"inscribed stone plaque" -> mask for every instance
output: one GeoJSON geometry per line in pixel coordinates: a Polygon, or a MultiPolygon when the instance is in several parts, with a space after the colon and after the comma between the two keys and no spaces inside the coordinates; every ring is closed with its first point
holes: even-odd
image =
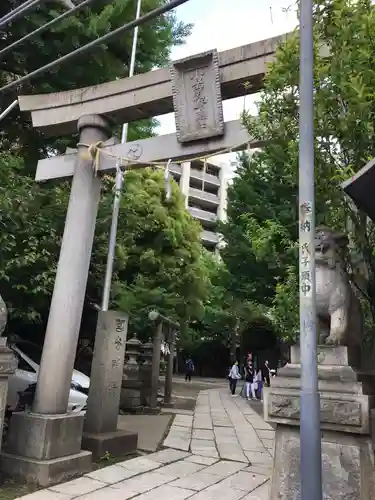
{"type": "Polygon", "coordinates": [[[127,331],[128,317],[125,313],[114,311],[100,311],[98,315],[98,320],[95,341],[94,353],[91,371],[90,383],[90,387],[84,431],[90,433],[100,433],[116,431],[121,390],[121,385],[124,361],[127,331]]]}
{"type": "Polygon", "coordinates": [[[218,56],[216,49],[173,62],[170,68],[177,137],[179,142],[185,143],[224,135],[224,127],[218,56]]]}
{"type": "MultiPolygon", "coordinates": [[[[362,416],[360,403],[356,401],[344,401],[320,398],[320,419],[322,423],[352,426],[356,426],[360,427],[362,423],[362,416]]],[[[296,420],[300,420],[300,398],[295,396],[277,395],[271,394],[269,400],[268,414],[274,418],[286,418],[296,420]]]]}

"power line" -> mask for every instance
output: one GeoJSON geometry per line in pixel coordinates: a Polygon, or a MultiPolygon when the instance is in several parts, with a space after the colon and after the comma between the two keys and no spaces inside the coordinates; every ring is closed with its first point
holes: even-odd
{"type": "Polygon", "coordinates": [[[11,103],[2,113],[1,111],[0,117],[0,121],[8,115],[18,104],[18,100],[17,99],[11,103]]]}
{"type": "Polygon", "coordinates": [[[65,12],[59,16],[53,19],[20,39],[5,47],[4,49],[0,50],[0,58],[14,48],[20,44],[42,33],[60,21],[74,14],[91,3],[97,0],[86,0],[81,3],[70,10],[65,12]]]}
{"type": "Polygon", "coordinates": [[[1,19],[0,22],[0,28],[4,26],[10,22],[13,21],[19,17],[23,14],[25,14],[29,11],[38,6],[41,0],[29,0],[17,8],[12,11],[1,19]]]}
{"type": "Polygon", "coordinates": [[[28,1],[24,2],[20,5],[0,18],[0,22],[1,22],[7,19],[11,16],[18,12],[21,9],[30,4],[33,0],[26,0],[28,1]]]}
{"type": "Polygon", "coordinates": [[[97,39],[75,50],[28,74],[0,88],[0,92],[12,89],[19,86],[22,83],[30,80],[34,77],[38,76],[53,68],[58,65],[66,62],[77,55],[82,55],[98,45],[105,43],[118,35],[144,24],[148,21],[152,20],[160,15],[164,14],[185,3],[190,0],[172,0],[167,4],[157,8],[149,12],[138,19],[136,19],[97,39]]]}

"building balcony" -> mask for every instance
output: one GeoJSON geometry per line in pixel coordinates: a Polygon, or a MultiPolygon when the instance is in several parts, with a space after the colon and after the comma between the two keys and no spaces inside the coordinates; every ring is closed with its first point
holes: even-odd
{"type": "Polygon", "coordinates": [[[220,180],[217,176],[211,175],[205,172],[204,173],[202,169],[197,169],[191,168],[190,171],[190,178],[195,180],[201,186],[203,183],[211,187],[215,187],[219,188],[220,186],[220,180]]]}
{"type": "Polygon", "coordinates": [[[211,212],[204,210],[192,207],[188,207],[188,210],[192,217],[198,221],[205,227],[213,227],[217,221],[217,215],[211,212]]]}
{"type": "Polygon", "coordinates": [[[212,231],[204,230],[203,230],[201,234],[201,238],[203,246],[215,246],[219,243],[219,239],[217,234],[212,231]]]}
{"type": "Polygon", "coordinates": [[[216,195],[208,192],[193,188],[189,188],[189,199],[194,203],[196,203],[203,208],[210,208],[219,206],[219,197],[216,195]]]}

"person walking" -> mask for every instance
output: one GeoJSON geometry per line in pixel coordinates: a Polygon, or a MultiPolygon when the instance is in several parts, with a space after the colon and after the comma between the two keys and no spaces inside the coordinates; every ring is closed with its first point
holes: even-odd
{"type": "Polygon", "coordinates": [[[240,371],[239,373],[238,361],[235,361],[235,362],[230,370],[229,375],[229,385],[232,396],[236,396],[235,391],[236,391],[237,383],[241,378],[240,371]]]}
{"type": "Polygon", "coordinates": [[[262,377],[263,383],[267,385],[269,388],[270,384],[270,372],[269,363],[267,359],[261,369],[262,371],[262,377]]]}
{"type": "Polygon", "coordinates": [[[252,400],[256,399],[255,393],[254,382],[254,372],[252,364],[249,360],[245,367],[245,397],[249,400],[253,399],[252,400]],[[251,393],[251,398],[250,396],[251,393]]]}
{"type": "Polygon", "coordinates": [[[263,401],[263,385],[262,370],[260,369],[257,374],[256,376],[257,382],[257,395],[261,402],[263,401]]]}
{"type": "Polygon", "coordinates": [[[190,356],[186,362],[186,372],[185,381],[187,381],[191,382],[192,376],[194,372],[194,365],[193,361],[190,356]]]}

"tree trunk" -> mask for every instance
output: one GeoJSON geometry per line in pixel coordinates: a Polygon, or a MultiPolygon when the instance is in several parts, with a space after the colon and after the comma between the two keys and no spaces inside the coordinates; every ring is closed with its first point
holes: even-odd
{"type": "Polygon", "coordinates": [[[230,349],[231,363],[235,362],[237,358],[237,339],[239,326],[239,322],[238,318],[236,318],[234,326],[234,328],[231,328],[230,333],[230,349]]]}

